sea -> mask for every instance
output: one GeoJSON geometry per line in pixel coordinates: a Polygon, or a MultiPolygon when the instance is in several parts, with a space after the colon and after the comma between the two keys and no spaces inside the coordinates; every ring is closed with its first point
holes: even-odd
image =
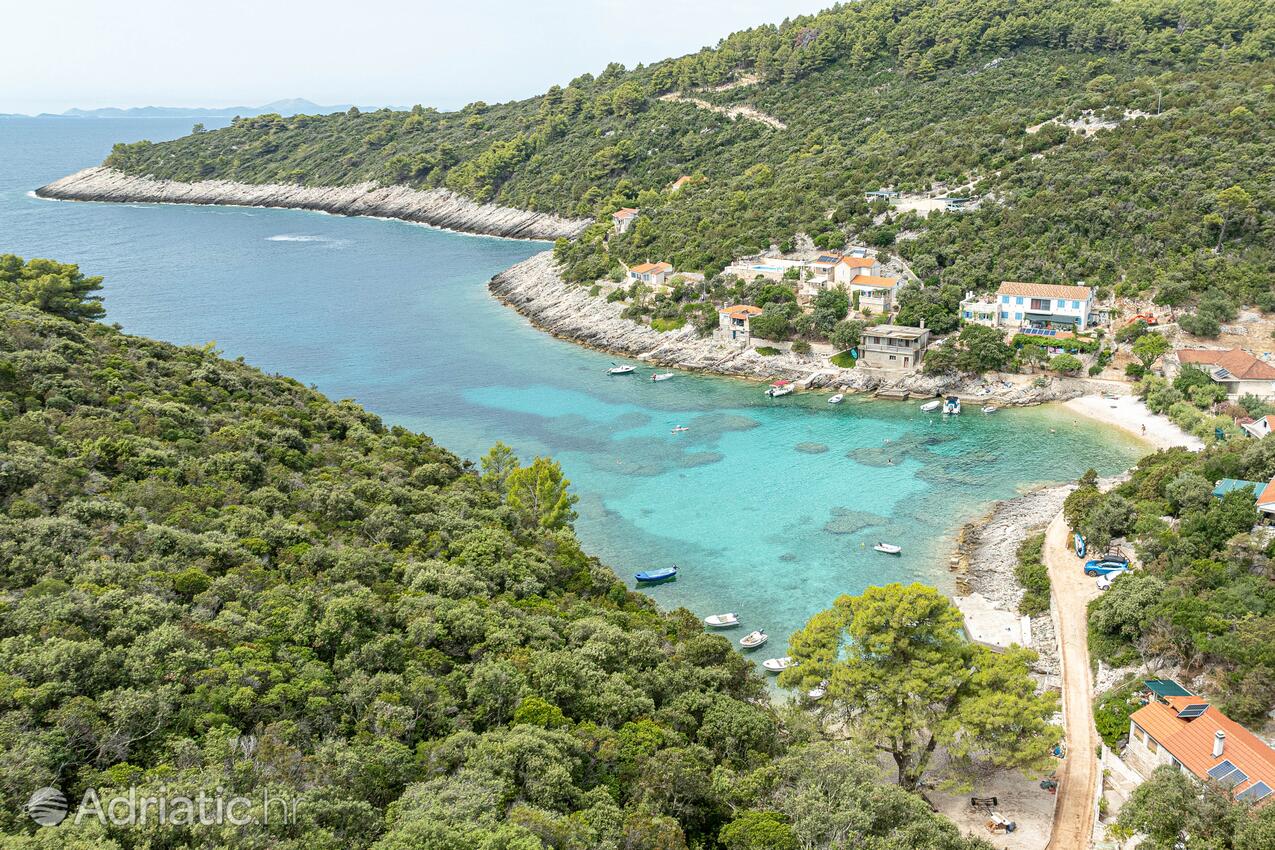
{"type": "Polygon", "coordinates": [[[66,202],[37,199],[33,188],[103,160],[115,142],[170,139],[189,132],[192,118],[0,119],[0,252],[77,262],[85,273],[105,276],[107,318],[133,333],[187,345],[207,344],[264,370],[293,376],[335,399],[352,398],[388,422],[424,432],[459,455],[476,460],[497,440],[511,445],[523,460],[547,454],[561,463],[578,497],[576,529],[584,544],[632,586],[638,570],[676,564],[677,580],[643,590],[665,608],[684,606],[700,616],[734,611],[742,622],[731,638],[761,628],[773,638],[752,656],[758,660],[783,655],[788,636],[839,596],[888,582],[922,582],[952,591],[949,561],[960,525],[987,512],[993,502],[1042,483],[1072,480],[1091,467],[1106,475],[1129,467],[1146,448],[1126,435],[1051,405],[985,415],[970,407],[958,418],[921,413],[918,403],[850,398],[834,407],[821,392],[768,399],[758,383],[678,372],[673,379],[653,384],[646,365],[627,376],[607,375],[614,358],[547,336],[489,296],[485,284],[497,272],[550,246],[540,243],[456,234],[402,222],[276,209],[66,202]],[[879,540],[903,546],[897,557],[872,550],[879,540]]]}

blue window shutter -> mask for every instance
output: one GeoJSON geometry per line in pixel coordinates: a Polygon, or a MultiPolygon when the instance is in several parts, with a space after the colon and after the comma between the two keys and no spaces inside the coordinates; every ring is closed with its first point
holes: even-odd
{"type": "Polygon", "coordinates": [[[1020,312],[1016,312],[1014,316],[1016,320],[1021,320],[1022,318],[1022,313],[1020,312]]]}
{"type": "Polygon", "coordinates": [[[1015,300],[1015,303],[1020,305],[1024,303],[1023,298],[1022,296],[1017,296],[1015,300]]]}
{"type": "Polygon", "coordinates": [[[1057,303],[1057,307],[1061,309],[1066,307],[1066,302],[1062,299],[1058,299],[1057,303]]]}
{"type": "Polygon", "coordinates": [[[1003,304],[1008,304],[1010,299],[1008,295],[1004,295],[1000,297],[1003,304]]]}
{"type": "Polygon", "coordinates": [[[1000,315],[1002,319],[1008,319],[1009,315],[1008,312],[1002,311],[1000,315]]]}
{"type": "Polygon", "coordinates": [[[1072,305],[1074,309],[1079,309],[1082,303],[1078,300],[1073,300],[1072,305]]]}

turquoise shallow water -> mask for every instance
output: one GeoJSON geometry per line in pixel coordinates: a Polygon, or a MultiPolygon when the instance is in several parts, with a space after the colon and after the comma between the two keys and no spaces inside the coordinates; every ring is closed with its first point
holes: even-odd
{"type": "Polygon", "coordinates": [[[456,452],[474,459],[500,438],[525,457],[544,452],[559,458],[580,496],[578,530],[586,545],[628,578],[638,569],[675,563],[683,568],[678,581],[648,590],[664,606],[686,605],[701,615],[736,610],[748,628],[764,628],[775,638],[757,657],[781,656],[786,636],[841,593],[854,593],[873,583],[919,580],[950,589],[947,561],[954,529],[996,500],[1034,483],[1074,478],[1090,465],[1107,474],[1128,466],[1142,449],[1133,440],[1057,409],[1039,408],[947,420],[919,413],[917,405],[856,400],[831,408],[825,396],[797,395],[769,401],[757,384],[682,374],[666,383],[604,374],[611,358],[542,335],[485,293],[489,276],[546,246],[445,233],[399,222],[341,218],[296,211],[47,202],[27,196],[31,188],[102,159],[113,141],[171,137],[187,131],[189,122],[157,119],[79,120],[0,120],[0,251],[78,261],[90,273],[107,275],[107,313],[130,331],[182,343],[215,342],[227,355],[313,383],[332,398],[353,397],[389,421],[425,431],[456,452]],[[901,557],[882,556],[869,548],[878,539],[904,545],[901,557]]]}

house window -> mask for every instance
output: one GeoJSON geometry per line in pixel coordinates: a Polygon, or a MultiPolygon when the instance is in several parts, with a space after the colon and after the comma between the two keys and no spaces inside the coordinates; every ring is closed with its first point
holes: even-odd
{"type": "Polygon", "coordinates": [[[1020,312],[1015,312],[1014,316],[1015,320],[1020,320],[1023,318],[1023,314],[1020,312]]]}
{"type": "Polygon", "coordinates": [[[971,311],[967,310],[963,312],[964,318],[968,319],[972,317],[971,311]]]}
{"type": "Polygon", "coordinates": [[[1002,304],[1008,304],[1010,303],[1010,299],[1008,295],[1001,296],[1001,298],[1002,304]]]}
{"type": "Polygon", "coordinates": [[[1019,296],[1015,298],[1015,303],[1019,305],[1023,304],[1025,299],[1021,296],[1019,296]]]}
{"type": "Polygon", "coordinates": [[[1081,303],[1079,300],[1074,300],[1073,299],[1072,304],[1073,309],[1080,309],[1081,303]]]}
{"type": "Polygon", "coordinates": [[[1038,311],[1048,311],[1050,308],[1050,301],[1047,299],[1037,299],[1033,298],[1030,303],[1031,309],[1038,311]]]}
{"type": "Polygon", "coordinates": [[[1148,750],[1152,753],[1157,753],[1159,749],[1159,746],[1155,739],[1148,735],[1146,739],[1146,745],[1148,750]]]}
{"type": "Polygon", "coordinates": [[[1003,310],[1000,314],[1001,319],[1008,319],[1009,317],[1009,313],[1003,310]]]}
{"type": "Polygon", "coordinates": [[[1134,724],[1133,727],[1133,735],[1134,739],[1140,742],[1145,742],[1145,736],[1144,732],[1138,725],[1134,724]]]}
{"type": "Polygon", "coordinates": [[[896,359],[895,355],[892,354],[888,356],[888,358],[891,362],[892,361],[896,359]]]}
{"type": "Polygon", "coordinates": [[[1181,770],[1183,765],[1176,757],[1171,757],[1171,762],[1172,766],[1176,769],[1181,770]]]}
{"type": "Polygon", "coordinates": [[[1058,299],[1057,304],[1058,309],[1062,309],[1066,307],[1066,302],[1062,299],[1058,299]]]}

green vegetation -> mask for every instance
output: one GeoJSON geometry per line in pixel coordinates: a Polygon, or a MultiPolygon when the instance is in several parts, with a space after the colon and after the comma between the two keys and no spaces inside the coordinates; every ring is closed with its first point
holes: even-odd
{"type": "Polygon", "coordinates": [[[770,346],[760,346],[754,349],[756,353],[762,356],[775,356],[781,353],[780,349],[770,346]]]}
{"type": "Polygon", "coordinates": [[[945,779],[958,784],[980,766],[1032,769],[1045,762],[1061,731],[1047,722],[1058,706],[1056,693],[1038,693],[1029,672],[1036,653],[1018,647],[1001,654],[961,639],[961,615],[943,595],[919,584],[871,587],[858,597],[841,596],[830,609],[816,615],[789,640],[790,655],[801,663],[780,673],[780,684],[809,690],[822,680],[828,681],[824,702],[830,711],[870,745],[892,755],[900,787],[913,791],[928,774],[935,749],[941,745],[949,757],[950,773],[945,779]]]}
{"type": "Polygon", "coordinates": [[[846,369],[853,368],[857,365],[857,359],[851,355],[851,351],[843,351],[834,355],[830,358],[831,362],[838,367],[846,369]]]}
{"type": "Polygon", "coordinates": [[[556,250],[572,280],[588,281],[614,273],[619,263],[658,258],[713,276],[734,258],[808,234],[820,247],[833,248],[852,240],[902,254],[927,286],[901,295],[901,318],[944,333],[957,327],[956,306],[966,289],[984,290],[1003,279],[1076,281],[1190,310],[1181,323],[1195,333],[1213,334],[1243,303],[1275,308],[1268,279],[1275,256],[1269,225],[1275,205],[1275,132],[1268,101],[1275,78],[1275,8],[1248,0],[948,0],[866,0],[732,35],[710,50],[630,70],[616,64],[525,101],[494,105],[477,102],[451,114],[428,109],[295,117],[261,116],[171,142],[117,145],[107,163],[128,172],[187,180],[209,178],[333,185],[366,181],[452,189],[476,199],[604,220],[556,250]],[[863,191],[885,185],[920,192],[941,182],[985,199],[976,211],[920,217],[864,201],[863,191]],[[720,105],[750,104],[788,125],[782,130],[659,99],[661,94],[739,79],[758,76],[758,84],[695,95],[720,105]],[[638,206],[643,214],[626,234],[611,234],[606,216],[620,206],[638,206]],[[1061,124],[1084,114],[1115,125],[1086,138],[1061,124]],[[683,174],[697,178],[674,193],[667,188],[683,174]]]}
{"type": "Polygon", "coordinates": [[[1142,662],[1175,665],[1208,673],[1208,694],[1225,711],[1240,722],[1259,722],[1275,701],[1275,544],[1250,533],[1258,520],[1251,488],[1230,492],[1220,499],[1211,496],[1215,481],[1224,478],[1265,481],[1275,476],[1275,440],[1236,440],[1195,453],[1180,449],[1159,452],[1142,459],[1128,480],[1105,494],[1098,492],[1092,475],[1068,498],[1063,511],[1070,526],[1086,535],[1091,551],[1100,551],[1115,537],[1133,541],[1142,566],[1119,579],[1089,607],[1090,649],[1097,658],[1114,665],[1142,662]]]}
{"type": "Polygon", "coordinates": [[[1150,779],[1134,790],[1129,800],[1122,808],[1112,831],[1113,837],[1123,840],[1138,834],[1144,836],[1137,846],[1151,850],[1172,850],[1183,846],[1184,837],[1189,837],[1189,846],[1222,850],[1263,850],[1275,845],[1275,807],[1268,805],[1254,810],[1251,805],[1236,802],[1228,791],[1215,783],[1202,784],[1172,766],[1166,765],[1157,769],[1150,779]]]}
{"type": "Polygon", "coordinates": [[[1136,678],[1123,685],[1109,690],[1097,703],[1094,710],[1096,729],[1109,748],[1117,749],[1119,740],[1127,738],[1129,731],[1130,716],[1144,704],[1132,696],[1142,685],[1141,680],[1136,678]]]}
{"type": "Polygon", "coordinates": [[[82,279],[75,267],[0,254],[0,709],[0,845],[17,850],[460,848],[660,850],[824,846],[847,840],[884,850],[986,850],[902,789],[884,784],[870,753],[823,741],[798,713],[782,723],[752,665],[686,610],[662,613],[581,549],[571,529],[574,498],[557,464],[542,457],[525,464],[499,442],[476,468],[409,430],[389,426],[351,402],[332,402],[294,381],[221,359],[212,348],[184,348],[132,336],[84,317],[100,313],[95,278],[82,279]],[[28,794],[44,785],[58,787],[76,804],[89,787],[104,801],[135,788],[137,798],[215,794],[295,801],[296,818],[260,826],[100,824],[95,817],[39,828],[24,812],[28,794]],[[59,297],[32,298],[31,280],[59,297]]]}
{"type": "Polygon", "coordinates": [[[1043,532],[1028,536],[1019,547],[1017,553],[1018,562],[1015,568],[1016,579],[1025,591],[1019,605],[1019,612],[1026,615],[1033,616],[1049,611],[1051,603],[1051,586],[1047,568],[1043,562],[1041,555],[1046,535],[1043,532]]]}
{"type": "Polygon", "coordinates": [[[1225,388],[1213,381],[1204,370],[1188,364],[1171,382],[1153,375],[1143,378],[1136,386],[1137,394],[1144,399],[1149,410],[1166,415],[1184,430],[1207,442],[1217,441],[1219,433],[1224,441],[1245,436],[1235,423],[1238,417],[1259,417],[1271,412],[1270,405],[1250,395],[1241,398],[1238,403],[1226,402],[1225,388]]]}

